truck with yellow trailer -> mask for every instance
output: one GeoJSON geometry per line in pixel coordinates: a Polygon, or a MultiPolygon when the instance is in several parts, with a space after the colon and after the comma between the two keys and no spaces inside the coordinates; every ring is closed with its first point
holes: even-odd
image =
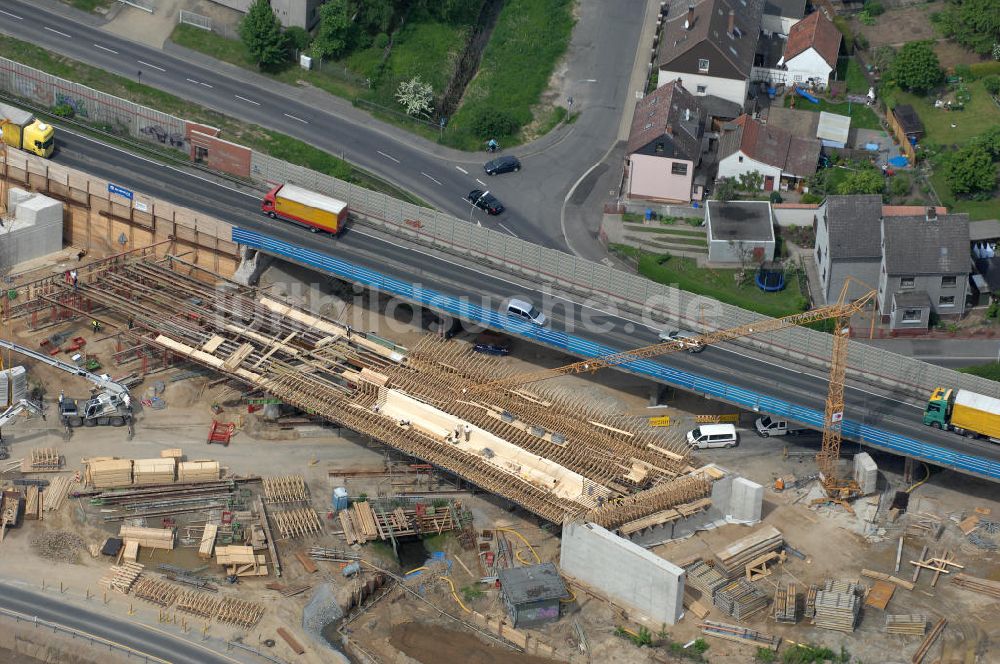
{"type": "Polygon", "coordinates": [[[939,387],[931,394],[923,416],[923,423],[932,427],[951,431],[972,438],[986,438],[995,443],[1000,443],[1000,399],[995,398],[965,390],[955,390],[939,387]]]}
{"type": "Polygon", "coordinates": [[[29,112],[0,102],[0,123],[2,123],[2,141],[8,145],[48,159],[53,153],[55,145],[54,138],[54,129],[51,124],[45,123],[37,119],[29,112]]]}
{"type": "Polygon", "coordinates": [[[262,212],[273,218],[280,218],[300,224],[315,232],[324,231],[335,235],[341,232],[348,218],[348,205],[343,201],[290,184],[284,184],[274,188],[266,194],[261,204],[262,212]]]}

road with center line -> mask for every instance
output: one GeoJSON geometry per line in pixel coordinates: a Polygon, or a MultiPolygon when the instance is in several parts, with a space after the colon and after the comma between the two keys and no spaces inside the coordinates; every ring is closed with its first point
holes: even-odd
{"type": "Polygon", "coordinates": [[[559,129],[566,140],[550,142],[544,150],[534,152],[530,145],[511,151],[522,159],[525,168],[519,173],[489,178],[481,168],[488,155],[442,151],[435,144],[359,113],[347,101],[329,97],[329,107],[306,102],[300,89],[251,74],[224,63],[203,67],[166,51],[139,44],[23,0],[4,0],[0,16],[0,32],[22,39],[29,33],[32,42],[43,48],[160,89],[200,105],[295,137],[381,176],[455,217],[546,246],[566,250],[560,215],[564,198],[582,173],[599,160],[616,138],[646,3],[641,0],[617,0],[613,3],[585,1],[588,18],[578,22],[567,58],[566,75],[577,77],[569,86],[581,115],[574,124],[559,129]],[[488,189],[508,207],[500,217],[490,217],[471,206],[465,198],[472,189],[488,189]],[[604,34],[616,34],[616,40],[602,39],[604,34]],[[34,29],[26,33],[26,23],[34,29]]]}
{"type": "MultiPolygon", "coordinates": [[[[259,194],[222,185],[182,169],[170,168],[62,131],[54,160],[148,194],[211,215],[232,224],[346,260],[386,275],[501,310],[508,297],[520,296],[545,305],[551,327],[624,350],[654,343],[659,332],[626,316],[612,315],[595,308],[582,306],[509,281],[458,262],[449,261],[369,234],[363,227],[352,226],[339,238],[311,233],[293,225],[268,219],[259,212],[259,194]]],[[[723,344],[697,354],[675,353],[661,358],[662,364],[820,411],[824,408],[828,378],[820,372],[800,371],[746,356],[739,347],[723,344]]],[[[925,427],[921,422],[922,406],[909,398],[872,387],[869,392],[850,385],[846,391],[846,412],[849,419],[959,452],[1000,461],[1000,447],[925,427]]]]}

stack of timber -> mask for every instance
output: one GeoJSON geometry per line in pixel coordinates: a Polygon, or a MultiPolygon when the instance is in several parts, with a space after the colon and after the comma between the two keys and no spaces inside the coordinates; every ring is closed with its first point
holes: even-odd
{"type": "Polygon", "coordinates": [[[713,598],[718,589],[727,584],[727,579],[722,576],[717,569],[700,560],[695,563],[686,569],[687,574],[686,583],[691,586],[701,591],[705,597],[713,598]]]}
{"type": "Polygon", "coordinates": [[[715,605],[728,614],[739,620],[744,620],[767,607],[768,598],[763,592],[750,582],[742,578],[736,580],[721,588],[716,592],[713,601],[715,605]]]}
{"type": "Polygon", "coordinates": [[[126,561],[137,562],[139,553],[139,543],[135,540],[128,540],[124,542],[124,546],[122,550],[122,559],[126,561]]]}
{"type": "Polygon", "coordinates": [[[218,607],[216,618],[221,622],[236,625],[248,629],[253,628],[258,623],[264,612],[264,607],[259,603],[227,597],[222,599],[218,607]]]}
{"type": "Polygon", "coordinates": [[[821,628],[846,632],[853,632],[856,626],[860,612],[861,604],[861,599],[859,595],[859,588],[856,584],[844,581],[828,580],[824,590],[820,590],[816,593],[814,625],[821,628]]]}
{"type": "Polygon", "coordinates": [[[776,590],[774,602],[774,619],[778,622],[793,624],[797,622],[796,608],[797,600],[797,591],[795,583],[789,582],[785,588],[780,587],[776,590]]]}
{"type": "Polygon", "coordinates": [[[205,560],[210,560],[212,556],[218,531],[218,525],[214,524],[206,524],[203,533],[199,548],[198,557],[205,560]]]}
{"type": "Polygon", "coordinates": [[[262,478],[265,495],[265,502],[272,504],[303,502],[308,500],[308,494],[304,478],[297,476],[286,476],[266,477],[262,478]]]}
{"type": "Polygon", "coordinates": [[[160,455],[161,458],[172,458],[178,461],[183,457],[183,452],[181,448],[172,448],[170,449],[161,450],[160,455]]]}
{"type": "Polygon", "coordinates": [[[716,567],[722,575],[729,579],[745,576],[748,563],[752,563],[766,554],[777,551],[784,543],[782,533],[772,526],[765,526],[745,537],[733,542],[715,553],[716,567]]]}
{"type": "Polygon", "coordinates": [[[316,511],[311,508],[298,509],[279,512],[271,512],[271,516],[275,523],[282,538],[294,538],[310,534],[318,533],[322,528],[322,524],[316,511]]]}
{"type": "Polygon", "coordinates": [[[29,520],[41,520],[43,508],[43,495],[37,485],[30,485],[25,488],[25,504],[24,519],[29,520]]]}
{"type": "Polygon", "coordinates": [[[99,580],[99,584],[110,589],[123,594],[128,594],[143,572],[143,565],[132,562],[126,562],[119,566],[112,566],[106,574],[99,580]]]}
{"type": "Polygon", "coordinates": [[[436,508],[418,503],[408,507],[387,507],[379,503],[365,501],[353,503],[351,509],[341,510],[338,515],[348,544],[362,543],[377,539],[385,540],[391,537],[425,534],[436,534],[461,528],[457,518],[455,507],[460,507],[459,503],[443,508],[436,508]]]}
{"type": "Polygon", "coordinates": [[[148,577],[143,577],[132,587],[132,593],[137,597],[141,599],[158,605],[162,607],[167,607],[171,605],[180,591],[180,587],[163,581],[159,581],[148,577]]]}
{"type": "Polygon", "coordinates": [[[810,585],[807,590],[806,599],[804,609],[804,617],[811,619],[815,617],[816,598],[819,588],[815,585],[810,585]]]}
{"type": "Polygon", "coordinates": [[[895,634],[919,636],[925,636],[928,619],[926,615],[900,615],[886,614],[885,632],[895,634]]]}
{"type": "Polygon", "coordinates": [[[119,459],[105,457],[93,459],[85,459],[85,483],[99,489],[126,486],[132,484],[132,461],[128,459],[119,459]]]}
{"type": "Polygon", "coordinates": [[[265,556],[256,554],[251,546],[234,546],[216,546],[216,563],[226,567],[227,575],[240,577],[247,576],[268,576],[268,569],[265,556]]]}
{"type": "Polygon", "coordinates": [[[176,609],[183,612],[199,616],[205,618],[211,618],[215,616],[217,612],[219,604],[219,600],[207,593],[195,590],[186,592],[178,593],[176,600],[176,609]]]}
{"type": "Polygon", "coordinates": [[[59,509],[65,500],[74,482],[72,478],[66,475],[60,475],[51,480],[49,486],[44,490],[42,503],[44,511],[55,511],[59,509]]]}
{"type": "Polygon", "coordinates": [[[974,577],[963,573],[957,573],[950,579],[953,584],[971,591],[986,595],[1000,600],[1000,582],[987,579],[974,577]]]}
{"type": "Polygon", "coordinates": [[[176,463],[175,458],[136,459],[133,463],[133,483],[139,485],[152,485],[167,484],[175,482],[176,463]]]}
{"type": "Polygon", "coordinates": [[[765,647],[771,650],[776,651],[781,642],[781,637],[767,635],[760,632],[739,626],[709,620],[705,620],[699,626],[705,635],[720,638],[755,647],[765,647]]]}
{"type": "Polygon", "coordinates": [[[64,464],[64,459],[55,449],[49,448],[36,448],[31,450],[30,457],[27,457],[22,460],[21,473],[32,473],[59,472],[62,468],[64,464]]]}
{"type": "Polygon", "coordinates": [[[127,543],[131,541],[137,542],[139,546],[157,549],[173,550],[175,541],[175,531],[171,528],[151,528],[128,526],[120,526],[119,536],[123,541],[127,543]]]}
{"type": "Polygon", "coordinates": [[[934,643],[944,630],[947,625],[947,620],[941,617],[934,625],[930,631],[926,635],[917,651],[913,656],[911,660],[912,664],[921,664],[924,658],[930,650],[934,643]]]}
{"type": "Polygon", "coordinates": [[[218,461],[204,460],[197,460],[178,463],[177,470],[177,476],[178,482],[187,483],[215,481],[219,480],[220,474],[220,466],[218,461]]]}

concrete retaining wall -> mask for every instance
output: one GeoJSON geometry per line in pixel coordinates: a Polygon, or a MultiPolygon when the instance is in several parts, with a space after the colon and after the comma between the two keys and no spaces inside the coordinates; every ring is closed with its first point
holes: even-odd
{"type": "Polygon", "coordinates": [[[816,215],[820,206],[816,204],[774,204],[772,207],[776,223],[780,226],[812,226],[816,215]]]}

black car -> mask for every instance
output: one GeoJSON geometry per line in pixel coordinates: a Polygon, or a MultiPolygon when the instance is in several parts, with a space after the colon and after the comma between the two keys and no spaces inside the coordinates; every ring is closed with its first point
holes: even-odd
{"type": "Polygon", "coordinates": [[[521,167],[521,163],[516,157],[510,156],[501,156],[484,164],[484,170],[489,175],[493,175],[512,172],[518,172],[521,167]]]}
{"type": "Polygon", "coordinates": [[[502,203],[494,196],[487,191],[477,189],[471,191],[467,197],[470,203],[485,211],[490,215],[500,215],[505,209],[502,203]]]}
{"type": "Polygon", "coordinates": [[[500,356],[507,356],[510,352],[509,348],[506,347],[499,344],[483,343],[476,343],[473,348],[475,352],[491,355],[500,356]]]}

